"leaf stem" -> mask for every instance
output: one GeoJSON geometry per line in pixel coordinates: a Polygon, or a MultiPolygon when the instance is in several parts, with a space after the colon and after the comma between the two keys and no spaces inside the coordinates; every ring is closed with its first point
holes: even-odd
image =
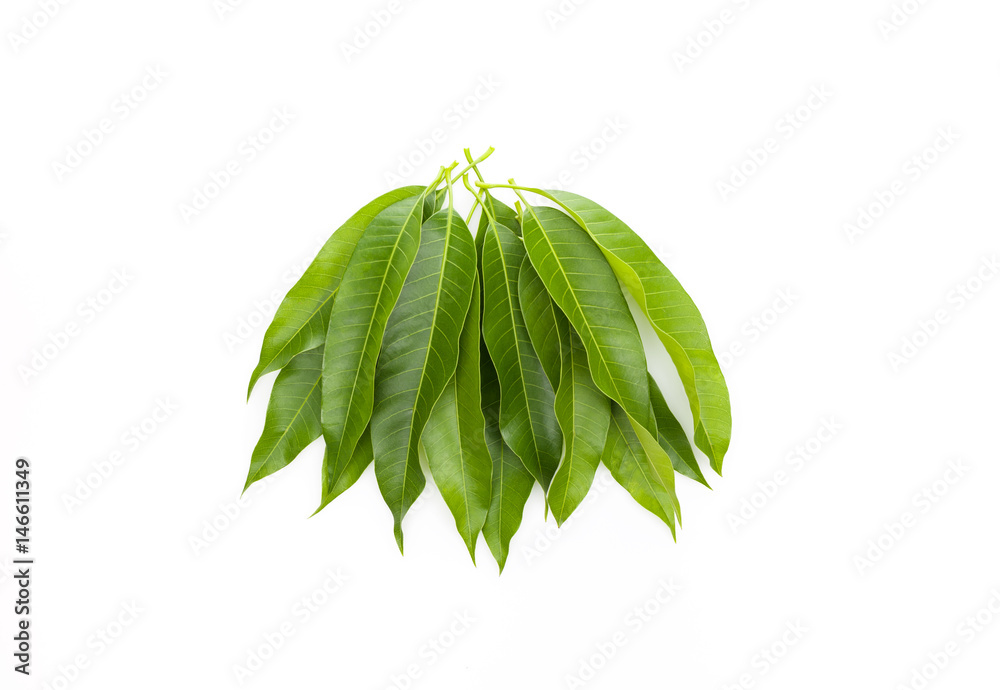
{"type": "Polygon", "coordinates": [[[511,179],[507,184],[497,183],[476,182],[476,186],[482,189],[503,188],[514,190],[523,201],[520,191],[532,193],[543,197],[553,202],[559,206],[582,227],[586,228],[586,223],[577,213],[564,203],[555,197],[550,192],[538,188],[522,186],[515,184],[511,179]]]}
{"type": "MultiPolygon", "coordinates": [[[[479,193],[475,189],[469,182],[468,173],[465,173],[462,178],[465,186],[475,198],[478,205],[482,207],[483,211],[495,225],[496,222],[496,218],[489,207],[481,197],[479,193]]],[[[472,169],[476,169],[474,165],[472,169]]]]}

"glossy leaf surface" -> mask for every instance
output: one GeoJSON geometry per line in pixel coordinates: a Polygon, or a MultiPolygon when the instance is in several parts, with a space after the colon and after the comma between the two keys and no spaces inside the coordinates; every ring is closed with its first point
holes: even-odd
{"type": "Polygon", "coordinates": [[[511,540],[522,522],[524,508],[535,480],[502,436],[499,423],[501,389],[496,371],[483,345],[481,352],[482,400],[486,428],[486,440],[492,460],[492,492],[490,504],[483,530],[484,537],[502,573],[507,560],[511,540]]]}
{"type": "Polygon", "coordinates": [[[295,356],[279,374],[272,389],[267,411],[264,430],[252,454],[251,464],[244,491],[255,482],[262,479],[288,465],[307,446],[318,438],[322,431],[320,420],[322,362],[323,355],[322,348],[315,348],[295,356]]]}
{"type": "Polygon", "coordinates": [[[722,371],[711,345],[706,325],[698,308],[679,282],[638,235],[622,221],[595,202],[570,192],[552,191],[551,196],[568,207],[574,216],[600,246],[618,277],[627,288],[646,315],[677,368],[687,392],[695,423],[695,442],[710,458],[713,469],[720,473],[731,436],[731,416],[729,394],[722,371]]]}
{"type": "Polygon", "coordinates": [[[388,319],[398,298],[420,242],[420,222],[423,202],[422,195],[394,204],[379,214],[364,232],[346,268],[331,317],[324,352],[322,419],[323,433],[329,456],[329,480],[332,487],[347,469],[358,441],[371,419],[374,396],[375,369],[388,319]]]}
{"type": "Polygon", "coordinates": [[[434,405],[454,375],[459,355],[459,340],[472,297],[476,260],[473,239],[462,218],[447,209],[434,214],[420,229],[420,245],[385,330],[375,372],[374,406],[371,421],[376,476],[383,496],[393,515],[396,540],[402,551],[402,518],[424,488],[425,480],[419,461],[418,444],[434,405]]]}
{"type": "Polygon", "coordinates": [[[499,222],[483,221],[489,224],[484,236],[482,262],[484,297],[483,336],[497,370],[501,389],[500,428],[505,440],[540,484],[546,489],[559,462],[562,440],[554,410],[554,393],[531,343],[521,312],[518,291],[519,270],[525,256],[524,246],[511,227],[517,222],[511,209],[495,202],[499,222]]]}
{"type": "Polygon", "coordinates": [[[423,433],[422,441],[433,479],[455,519],[457,528],[465,543],[474,562],[476,542],[485,522],[491,499],[492,461],[486,443],[481,394],[480,329],[480,293],[477,279],[460,339],[458,361],[455,373],[437,402],[423,433]]]}

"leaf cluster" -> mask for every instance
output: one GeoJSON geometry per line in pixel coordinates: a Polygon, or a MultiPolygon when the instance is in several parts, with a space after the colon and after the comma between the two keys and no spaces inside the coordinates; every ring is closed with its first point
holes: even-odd
{"type": "Polygon", "coordinates": [[[584,500],[601,462],[638,503],[662,520],[674,535],[681,519],[675,488],[675,471],[708,486],[695,454],[696,446],[719,473],[731,436],[729,394],[702,317],[686,291],[637,234],[603,207],[577,194],[485,182],[478,168],[491,150],[456,172],[457,163],[443,169],[430,185],[398,188],[371,201],[337,229],[281,303],[265,335],[259,362],[251,377],[248,395],[261,376],[277,370],[262,435],[253,452],[246,487],[288,465],[303,449],[322,435],[325,445],[319,511],[353,485],[371,464],[381,493],[391,513],[398,547],[403,550],[402,519],[424,489],[426,466],[455,519],[457,528],[473,558],[480,532],[502,570],[529,495],[536,482],[544,491],[546,507],[560,526],[584,500]],[[626,294],[657,335],[680,374],[694,422],[694,448],[649,371],[644,347],[626,294]],[[460,181],[474,197],[467,220],[454,210],[455,185],[460,181]],[[514,209],[498,199],[498,189],[517,195],[514,209]],[[525,193],[544,199],[547,205],[530,205],[525,193]],[[468,226],[478,213],[475,234],[468,226]]]}

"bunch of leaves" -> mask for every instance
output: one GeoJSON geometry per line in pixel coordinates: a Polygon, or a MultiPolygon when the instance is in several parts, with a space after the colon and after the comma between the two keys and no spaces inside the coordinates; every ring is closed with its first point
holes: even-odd
{"type": "Polygon", "coordinates": [[[701,314],[683,287],[636,233],[602,206],[574,193],[484,182],[478,166],[493,150],[476,159],[466,150],[468,165],[456,175],[454,163],[426,187],[401,187],[371,201],[336,230],[278,308],[266,334],[249,389],[264,375],[277,370],[262,435],[254,450],[246,487],[288,465],[303,449],[322,435],[325,445],[319,511],[352,486],[370,465],[393,519],[396,542],[403,552],[402,519],[425,487],[425,465],[455,518],[457,529],[473,558],[480,532],[502,570],[534,483],[541,485],[547,506],[560,526],[584,500],[601,462],[636,501],[666,524],[675,538],[681,519],[675,488],[675,472],[708,486],[689,439],[648,370],[646,354],[627,294],[661,341],[683,383],[693,419],[693,442],[719,474],[730,439],[731,420],[728,392],[701,314]],[[473,196],[472,209],[465,220],[454,208],[455,187],[459,179],[473,196]],[[495,190],[512,191],[518,196],[514,209],[501,202],[495,190]],[[530,205],[526,192],[552,205],[530,205]],[[475,235],[468,227],[478,212],[475,235]]]}

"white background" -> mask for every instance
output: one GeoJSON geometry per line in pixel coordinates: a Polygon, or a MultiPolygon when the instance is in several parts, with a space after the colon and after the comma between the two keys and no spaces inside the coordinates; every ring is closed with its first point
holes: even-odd
{"type": "MultiPolygon", "coordinates": [[[[576,688],[607,688],[880,688],[919,687],[931,654],[957,650],[927,688],[997,688],[1000,602],[996,444],[1000,279],[980,281],[978,271],[1000,248],[997,213],[999,6],[986,0],[906,2],[913,15],[889,32],[892,0],[655,2],[591,0],[553,18],[558,3],[403,0],[385,27],[348,61],[343,50],[389,2],[249,1],[220,16],[211,0],[68,2],[32,34],[41,2],[6,0],[0,13],[0,233],[3,503],[10,506],[18,453],[33,461],[33,676],[24,680],[11,671],[14,587],[6,571],[0,584],[3,688],[239,687],[235,669],[285,625],[295,631],[243,687],[576,688]],[[701,307],[718,353],[735,352],[726,369],[733,405],[733,443],[713,491],[679,479],[685,524],[677,541],[603,472],[577,518],[561,531],[544,524],[537,486],[502,578],[481,541],[475,569],[434,486],[406,519],[407,556],[400,558],[372,473],[317,517],[320,443],[235,507],[264,414],[269,377],[246,405],[244,391],[264,333],[260,311],[282,295],[328,234],[363,203],[392,186],[385,177],[440,127],[442,140],[405,183],[424,183],[465,148],[498,150],[483,169],[491,179],[549,186],[564,172],[564,186],[597,200],[631,224],[668,263],[701,307]],[[186,219],[180,208],[233,158],[243,170],[198,216],[186,219]],[[897,180],[905,192],[860,236],[850,237],[844,226],[897,180]],[[242,142],[269,124],[276,107],[294,118],[252,162],[238,152],[242,142]],[[771,153],[738,190],[723,194],[718,185],[771,138],[771,153]],[[105,117],[111,132],[70,172],[55,169],[105,117]],[[177,407],[141,442],[130,435],[159,402],[177,407]],[[31,359],[73,324],[77,333],[35,372],[31,359]],[[324,603],[306,620],[295,602],[314,596],[324,603]],[[144,100],[132,110],[115,101],[135,87],[144,100]],[[116,450],[124,455],[107,477],[94,474],[116,450]],[[77,505],[71,502],[88,476],[97,487],[77,505]],[[345,582],[328,597],[323,582],[337,572],[345,582]],[[924,171],[911,161],[938,142],[924,171]],[[979,614],[983,623],[973,636],[962,620],[979,614]],[[907,339],[920,344],[893,366],[907,339]],[[813,440],[830,419],[838,433],[813,440]]],[[[5,568],[12,556],[13,519],[0,532],[5,568]]]]}

